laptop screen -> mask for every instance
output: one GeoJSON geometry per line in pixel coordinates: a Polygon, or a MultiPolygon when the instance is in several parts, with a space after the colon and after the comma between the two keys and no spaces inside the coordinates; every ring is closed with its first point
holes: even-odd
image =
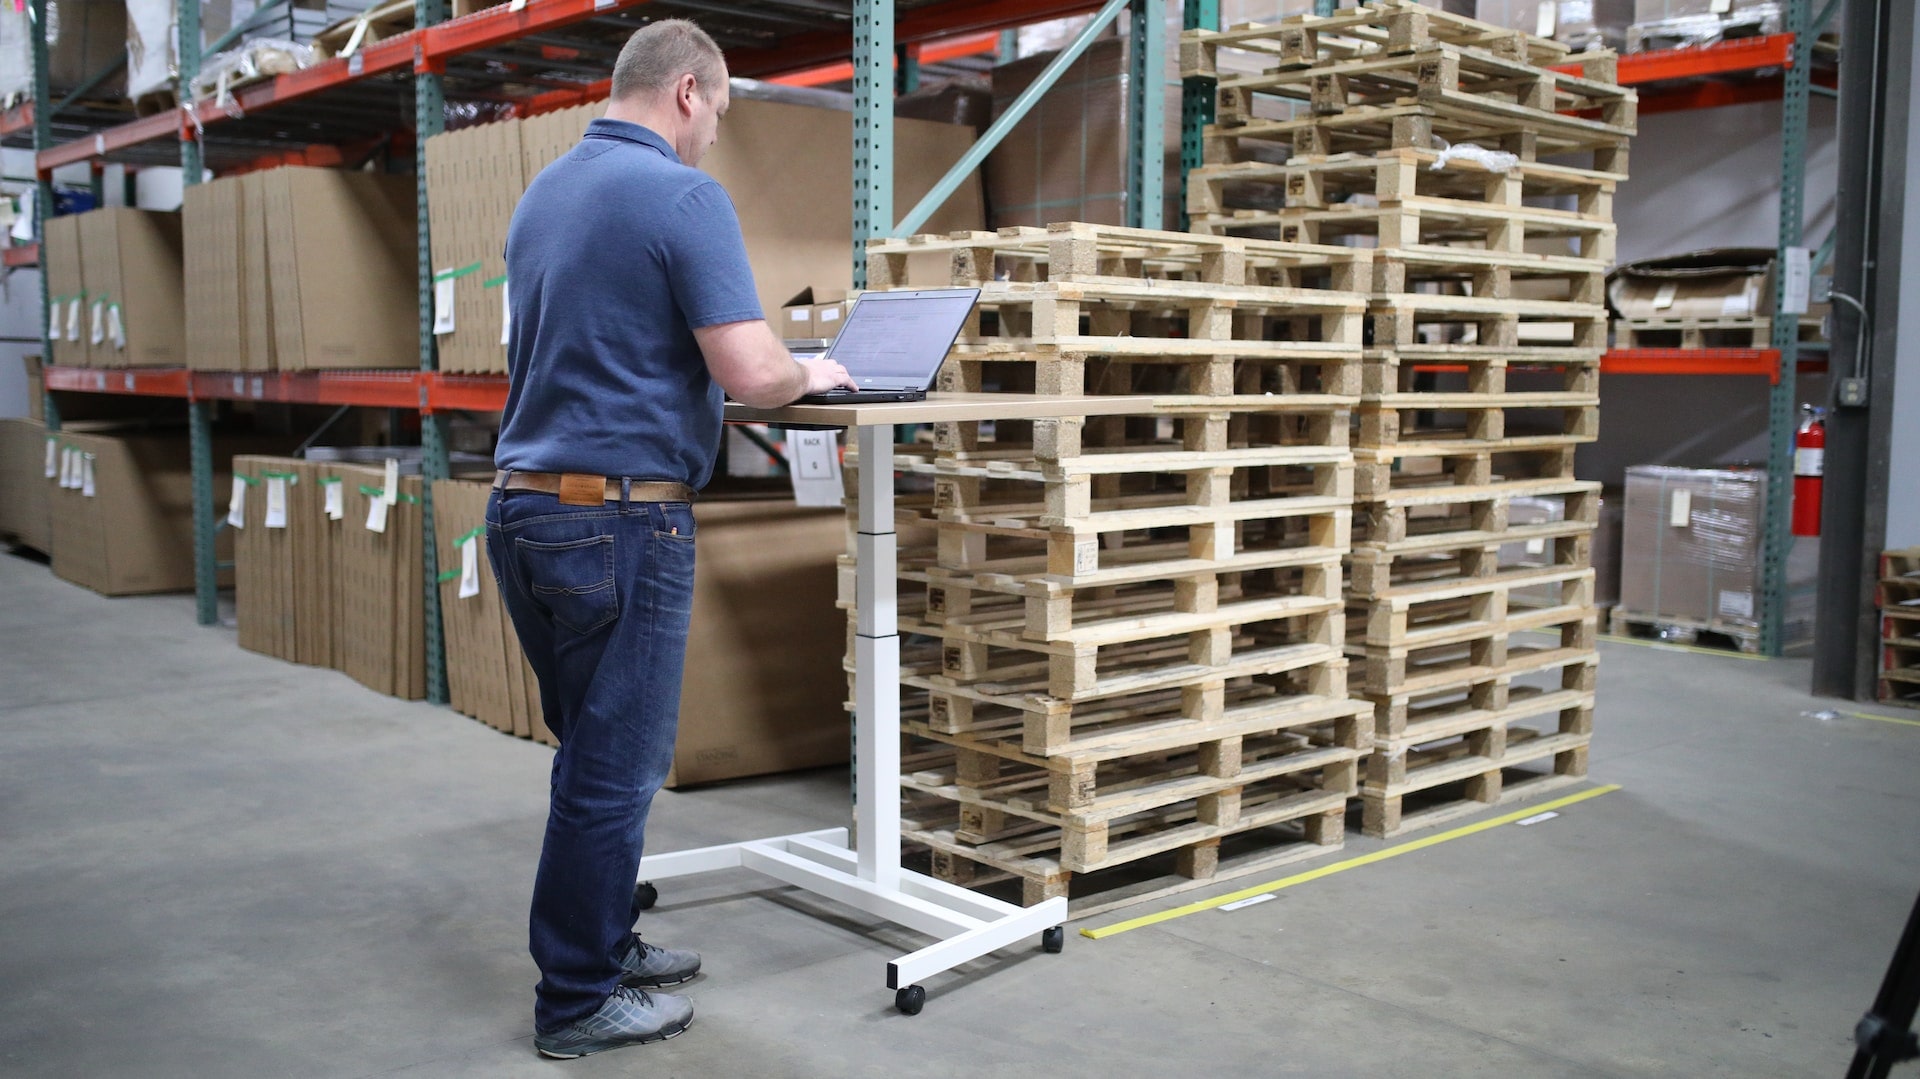
{"type": "Polygon", "coordinates": [[[844,366],[862,389],[924,389],[930,387],[940,367],[978,297],[978,288],[862,293],[826,355],[844,366]]]}

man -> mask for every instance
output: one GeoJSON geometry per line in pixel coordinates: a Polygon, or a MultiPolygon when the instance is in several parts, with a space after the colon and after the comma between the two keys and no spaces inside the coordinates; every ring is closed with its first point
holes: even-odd
{"type": "Polygon", "coordinates": [[[634,932],[633,898],[648,809],[671,764],[694,573],[693,492],[710,478],[721,434],[721,390],[752,406],[775,406],[853,381],[836,362],[796,363],[763,320],[734,207],[719,184],[696,169],[730,104],[727,71],[718,46],[692,22],[666,19],[635,32],[617,58],[606,117],[592,122],[582,143],[535,178],[512,217],[506,252],[511,306],[510,388],[496,454],[497,475],[487,514],[488,556],[515,629],[540,683],[544,719],[560,743],[552,767],[550,812],[530,908],[530,950],[543,976],[536,989],[536,1049],[559,1059],[675,1036],[692,1022],[687,998],[647,990],[684,982],[700,969],[697,954],[646,945],[634,932]]]}

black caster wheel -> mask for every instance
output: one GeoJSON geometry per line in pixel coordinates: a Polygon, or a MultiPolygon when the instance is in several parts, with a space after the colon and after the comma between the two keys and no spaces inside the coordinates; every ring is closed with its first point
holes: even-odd
{"type": "Polygon", "coordinates": [[[642,882],[636,885],[633,898],[633,906],[636,911],[644,911],[654,907],[658,899],[658,890],[652,883],[642,882]]]}
{"type": "Polygon", "coordinates": [[[1044,930],[1042,936],[1042,943],[1044,951],[1048,953],[1057,954],[1063,951],[1065,939],[1064,927],[1056,926],[1044,930]]]}
{"type": "Polygon", "coordinates": [[[926,1001],[926,993],[924,987],[914,985],[897,990],[895,1006],[898,1011],[908,1016],[920,1014],[926,1001]]]}

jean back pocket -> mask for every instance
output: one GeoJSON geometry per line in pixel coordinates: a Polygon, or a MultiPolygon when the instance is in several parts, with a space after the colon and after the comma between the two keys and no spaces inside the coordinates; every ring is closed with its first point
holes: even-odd
{"type": "Polygon", "coordinates": [[[521,574],[536,602],[548,611],[556,623],[580,635],[590,634],[614,621],[620,613],[615,577],[615,538],[610,535],[601,535],[561,542],[542,542],[522,537],[515,540],[515,550],[521,574]]]}

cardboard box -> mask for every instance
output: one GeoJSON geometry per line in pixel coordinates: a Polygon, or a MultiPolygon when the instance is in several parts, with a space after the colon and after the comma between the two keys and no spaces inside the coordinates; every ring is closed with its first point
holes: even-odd
{"type": "Polygon", "coordinates": [[[1635,21],[1633,0],[1478,0],[1477,8],[1471,14],[1480,21],[1563,42],[1578,51],[1597,49],[1619,49],[1625,45],[1627,27],[1635,21]]]}
{"type": "MultiPolygon", "coordinates": [[[[127,40],[127,10],[122,0],[49,0],[46,11],[49,88],[57,97],[80,86],[116,60],[125,51],[127,40]]],[[[8,107],[31,96],[33,79],[32,44],[35,26],[25,4],[0,6],[0,94],[8,107]]],[[[127,84],[123,73],[113,70],[87,97],[102,100],[119,95],[127,84]]]]}
{"type": "Polygon", "coordinates": [[[42,261],[45,269],[49,308],[48,323],[51,342],[51,362],[57,366],[83,366],[87,363],[86,312],[87,307],[81,251],[80,226],[82,214],[52,217],[44,223],[42,261]]]}
{"type": "Polygon", "coordinates": [[[305,167],[276,169],[259,175],[263,190],[276,367],[285,370],[415,367],[418,354],[416,184],[414,178],[305,167]]]}
{"type": "Polygon", "coordinates": [[[440,547],[442,615],[450,702],[455,709],[505,733],[556,744],[542,717],[538,685],[522,653],[487,560],[484,533],[473,540],[477,591],[472,596],[461,597],[462,540],[483,524],[489,483],[454,480],[434,484],[436,534],[440,547]]]}
{"type": "Polygon", "coordinates": [[[82,276],[88,311],[88,364],[94,367],[181,367],[186,361],[186,334],[183,309],[182,221],[180,214],[114,207],[96,210],[79,216],[82,276]]]}
{"type": "Polygon", "coordinates": [[[51,550],[50,499],[56,481],[45,476],[48,449],[50,442],[44,424],[32,419],[0,419],[0,538],[45,553],[51,550]]]}
{"type": "MultiPolygon", "coordinates": [[[[1763,545],[1766,473],[1752,470],[1702,470],[1642,465],[1626,469],[1619,608],[1637,618],[1703,626],[1738,633],[1758,632],[1761,616],[1761,553],[1763,545]]],[[[1787,641],[1804,640],[1810,633],[1818,548],[1798,542],[1788,560],[1787,641]]]]}
{"type": "Polygon", "coordinates": [[[840,510],[803,510],[785,501],[707,502],[696,507],[699,557],[674,767],[666,784],[673,787],[845,762],[849,756],[850,720],[843,708],[846,686],[836,595],[837,559],[845,547],[845,517],[840,510]]]}
{"type": "Polygon", "coordinates": [[[1771,313],[1773,249],[1747,248],[1721,248],[1644,260],[1621,266],[1608,275],[1607,301],[1621,317],[1632,319],[1750,319],[1771,313]]]}
{"type": "Polygon", "coordinates": [[[847,299],[847,290],[815,290],[816,303],[812,307],[810,312],[813,337],[830,341],[836,337],[846,313],[851,309],[851,301],[847,299]]]}
{"type": "Polygon", "coordinates": [[[1603,609],[1610,608],[1619,602],[1622,576],[1622,537],[1625,503],[1623,490],[1609,486],[1603,490],[1592,549],[1592,564],[1595,571],[1595,606],[1603,609]]]}
{"type": "Polygon", "coordinates": [[[28,417],[38,421],[45,421],[45,386],[43,365],[40,357],[36,355],[24,355],[22,359],[26,377],[27,389],[28,417]]]}
{"type": "Polygon", "coordinates": [[[437,335],[441,370],[458,373],[505,372],[505,238],[513,209],[526,186],[519,119],[469,127],[430,138],[426,146],[434,271],[452,293],[453,328],[437,335]]]}
{"type": "MultiPolygon", "coordinates": [[[[109,596],[192,590],[194,583],[191,472],[188,438],[182,433],[81,432],[65,427],[58,433],[61,458],[75,484],[56,488],[52,495],[52,569],[57,576],[109,596]]],[[[229,487],[228,463],[236,451],[267,449],[285,440],[219,440],[214,447],[216,492],[229,487]]],[[[222,562],[232,558],[232,535],[223,529],[217,539],[216,555],[222,562]]]]}
{"type": "Polygon", "coordinates": [[[333,648],[339,670],[375,691],[413,701],[425,697],[425,671],[422,484],[418,476],[401,476],[397,500],[388,505],[380,531],[369,526],[375,520],[371,505],[386,490],[384,468],[336,463],[331,474],[342,476],[343,519],[335,531],[334,583],[336,621],[333,648]]]}
{"type": "Polygon", "coordinates": [[[809,286],[794,294],[780,309],[780,320],[775,332],[785,340],[830,340],[836,336],[845,311],[849,309],[848,290],[820,288],[809,286]]]}
{"type": "Polygon", "coordinates": [[[247,487],[242,526],[235,533],[235,583],[238,638],[241,647],[294,662],[326,667],[333,666],[333,545],[341,524],[325,514],[327,468],[297,458],[252,455],[234,457],[233,472],[247,487]],[[277,498],[281,512],[272,513],[277,498]]]}
{"type": "Polygon", "coordinates": [[[236,371],[272,369],[269,298],[263,297],[265,278],[264,221],[257,230],[260,241],[257,249],[248,244],[248,212],[260,213],[258,196],[260,181],[255,173],[185,187],[182,214],[185,235],[194,237],[184,251],[187,366],[197,370],[236,371]]]}
{"type": "Polygon", "coordinates": [[[815,338],[814,328],[813,291],[810,287],[800,291],[781,307],[775,327],[776,335],[785,340],[809,340],[815,338]]]}

